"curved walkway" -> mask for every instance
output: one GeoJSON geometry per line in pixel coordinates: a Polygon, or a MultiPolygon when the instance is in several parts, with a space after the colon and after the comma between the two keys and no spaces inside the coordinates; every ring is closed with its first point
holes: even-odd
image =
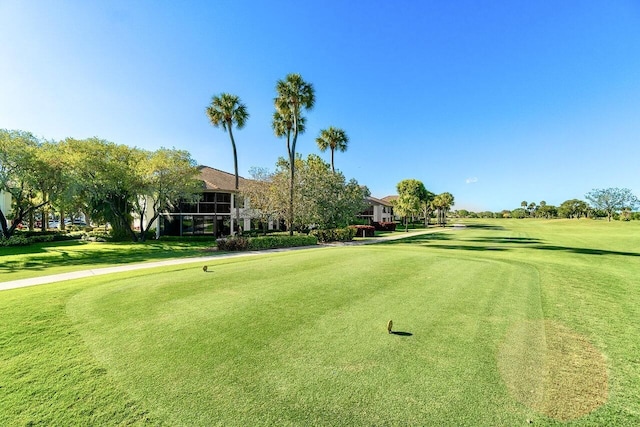
{"type": "Polygon", "coordinates": [[[323,245],[255,251],[232,253],[199,257],[169,259],[167,260],[144,263],[116,265],[116,266],[93,269],[76,271],[65,273],[22,279],[4,282],[0,282],[0,291],[31,286],[46,284],[113,273],[130,271],[182,264],[214,261],[218,259],[265,255],[273,253],[296,250],[307,249],[316,249],[340,246],[353,246],[371,244],[387,241],[397,240],[418,235],[441,232],[447,229],[433,228],[431,229],[404,233],[404,232],[387,236],[381,237],[342,243],[323,244],[323,245]]]}

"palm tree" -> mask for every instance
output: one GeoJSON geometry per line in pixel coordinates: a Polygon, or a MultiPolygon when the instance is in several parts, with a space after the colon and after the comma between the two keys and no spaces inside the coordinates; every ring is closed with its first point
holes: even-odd
{"type": "Polygon", "coordinates": [[[237,155],[236,146],[232,131],[234,123],[237,129],[243,128],[249,116],[245,104],[243,104],[238,96],[227,93],[223,93],[212,97],[211,105],[206,108],[206,112],[213,126],[218,127],[222,127],[224,131],[228,131],[233,149],[235,178],[235,187],[234,204],[236,208],[236,227],[239,227],[239,208],[238,201],[239,181],[237,155]]]}
{"type": "Polygon", "coordinates": [[[331,127],[321,130],[320,135],[316,138],[316,142],[320,150],[324,152],[328,147],[331,151],[331,164],[332,172],[335,173],[334,162],[334,154],[335,150],[342,152],[346,151],[349,138],[343,129],[331,127]]]}
{"type": "Polygon", "coordinates": [[[446,224],[446,217],[447,213],[454,202],[454,197],[450,193],[446,192],[436,196],[433,200],[433,206],[437,209],[438,213],[438,224],[444,227],[446,224]]]}
{"type": "Polygon", "coordinates": [[[442,197],[444,202],[444,213],[443,218],[445,226],[446,224],[446,216],[450,209],[453,205],[454,203],[454,197],[450,192],[446,192],[441,194],[442,197]]]}
{"type": "Polygon", "coordinates": [[[294,197],[295,158],[297,138],[300,133],[304,132],[304,125],[305,119],[302,115],[302,110],[311,110],[315,102],[315,92],[312,84],[305,82],[299,74],[292,73],[287,75],[284,80],[278,80],[276,87],[277,95],[274,101],[276,110],[273,116],[273,128],[277,137],[286,136],[290,171],[289,229],[289,234],[293,236],[294,209],[293,205],[294,197]]]}

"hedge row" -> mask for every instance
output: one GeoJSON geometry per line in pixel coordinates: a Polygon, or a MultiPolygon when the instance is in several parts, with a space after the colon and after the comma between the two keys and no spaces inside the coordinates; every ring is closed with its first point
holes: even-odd
{"type": "Polygon", "coordinates": [[[372,225],[374,226],[376,230],[383,231],[395,231],[396,229],[396,225],[398,225],[394,222],[373,222],[372,225]]]}
{"type": "Polygon", "coordinates": [[[16,234],[7,239],[0,239],[0,246],[27,246],[31,244],[58,241],[74,240],[82,238],[82,233],[67,234],[59,233],[47,233],[45,234],[36,234],[28,235],[16,234]]]}
{"type": "Polygon", "coordinates": [[[224,251],[235,251],[258,250],[293,247],[308,246],[316,245],[319,241],[315,236],[297,235],[295,236],[281,235],[275,236],[248,237],[240,236],[233,236],[233,237],[217,239],[216,242],[219,250],[224,251]]]}
{"type": "MultiPolygon", "coordinates": [[[[175,236],[163,235],[158,239],[161,241],[175,242],[190,241],[215,241],[216,237],[213,235],[193,235],[175,236]]],[[[155,238],[155,234],[154,232],[152,238],[155,238]]]]}
{"type": "Polygon", "coordinates": [[[346,228],[328,229],[316,229],[311,231],[309,234],[316,237],[318,241],[323,243],[336,241],[340,242],[351,241],[356,234],[356,229],[351,227],[346,228]]]}

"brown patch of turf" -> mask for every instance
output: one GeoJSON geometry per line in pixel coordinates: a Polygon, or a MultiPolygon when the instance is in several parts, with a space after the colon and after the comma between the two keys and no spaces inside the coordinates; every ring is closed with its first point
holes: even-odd
{"type": "Polygon", "coordinates": [[[498,352],[497,362],[500,373],[510,393],[523,404],[549,417],[564,421],[580,418],[596,409],[607,401],[608,395],[607,371],[605,358],[585,337],[555,321],[545,320],[533,320],[515,323],[509,330],[498,352]]]}

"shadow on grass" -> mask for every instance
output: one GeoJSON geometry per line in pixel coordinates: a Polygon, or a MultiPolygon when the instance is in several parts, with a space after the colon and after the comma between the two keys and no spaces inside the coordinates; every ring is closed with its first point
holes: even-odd
{"type": "Polygon", "coordinates": [[[504,230],[504,226],[500,226],[485,224],[463,224],[466,228],[473,229],[494,230],[504,230]]]}
{"type": "Polygon", "coordinates": [[[463,239],[466,241],[480,243],[484,243],[501,244],[505,243],[526,244],[539,244],[543,242],[543,240],[535,238],[519,237],[479,237],[481,238],[469,239],[463,239]]]}
{"type": "Polygon", "coordinates": [[[548,245],[539,245],[531,248],[536,249],[554,251],[564,251],[578,254],[593,255],[600,255],[598,256],[607,255],[628,256],[635,257],[639,257],[640,253],[636,252],[618,251],[604,250],[600,249],[584,248],[568,247],[548,245]]]}
{"type": "MultiPolygon", "coordinates": [[[[547,245],[539,245],[535,246],[523,246],[522,249],[528,249],[548,251],[561,251],[584,255],[594,255],[599,256],[608,255],[621,256],[640,257],[640,253],[634,252],[616,251],[597,249],[559,246],[547,245]]],[[[483,246],[474,245],[433,245],[429,248],[451,250],[483,251],[508,251],[519,248],[509,247],[483,246]]]]}
{"type": "Polygon", "coordinates": [[[409,237],[404,238],[400,239],[381,242],[379,244],[383,245],[406,244],[422,244],[434,241],[450,240],[451,236],[447,234],[439,233],[433,233],[431,234],[426,234],[409,237]]]}
{"type": "Polygon", "coordinates": [[[457,250],[480,251],[507,251],[511,248],[503,247],[490,246],[470,245],[465,245],[462,244],[458,245],[434,245],[429,247],[437,249],[457,250]]]}
{"type": "Polygon", "coordinates": [[[196,244],[190,243],[178,243],[150,242],[135,244],[125,243],[121,244],[111,243],[109,248],[102,248],[96,251],[95,247],[82,249],[83,242],[73,241],[54,245],[50,243],[34,245],[27,247],[20,247],[21,251],[17,255],[28,255],[14,260],[4,260],[0,265],[0,274],[13,272],[21,270],[42,271],[54,266],[106,266],[122,264],[137,263],[182,257],[189,257],[206,255],[205,249],[208,242],[204,242],[196,244]]]}
{"type": "Polygon", "coordinates": [[[399,336],[408,337],[408,336],[412,336],[413,334],[409,332],[401,331],[391,331],[391,334],[399,336]]]}
{"type": "Polygon", "coordinates": [[[542,239],[525,237],[482,237],[467,239],[457,239],[457,236],[451,234],[435,233],[430,234],[415,236],[393,241],[382,242],[379,244],[388,245],[408,244],[428,248],[449,250],[484,251],[508,251],[516,249],[530,249],[548,251],[561,251],[584,255],[592,255],[601,256],[606,255],[640,257],[640,252],[604,250],[606,249],[571,247],[566,246],[548,245],[544,244],[542,239]],[[455,240],[461,243],[457,244],[442,244],[439,242],[455,240]],[[467,242],[475,243],[477,244],[464,244],[467,242]]]}

